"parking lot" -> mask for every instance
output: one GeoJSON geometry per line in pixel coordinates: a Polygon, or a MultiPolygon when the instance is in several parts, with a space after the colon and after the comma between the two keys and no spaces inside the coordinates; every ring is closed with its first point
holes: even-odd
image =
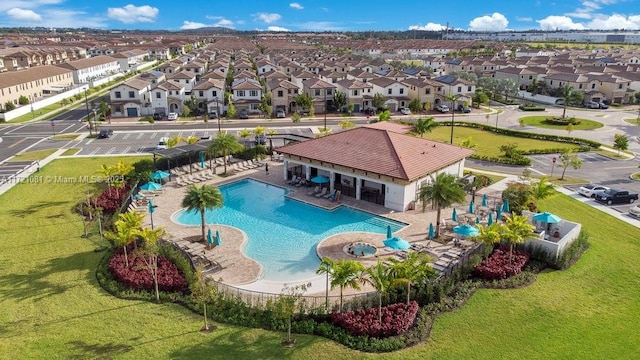
{"type": "Polygon", "coordinates": [[[585,197],[577,193],[579,186],[565,186],[564,188],[569,190],[573,192],[572,197],[573,197],[585,203],[595,207],[607,208],[615,211],[621,214],[623,217],[637,221],[636,225],[640,226],[640,220],[632,216],[628,215],[628,210],[633,206],[638,205],[638,201],[632,204],[621,204],[607,205],[599,202],[593,199],[585,197]]]}

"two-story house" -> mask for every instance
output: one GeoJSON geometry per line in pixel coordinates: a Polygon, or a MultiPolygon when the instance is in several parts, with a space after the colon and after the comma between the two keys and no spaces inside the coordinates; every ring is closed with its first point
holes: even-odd
{"type": "Polygon", "coordinates": [[[336,88],[334,84],[329,83],[318,78],[312,78],[302,81],[302,92],[307,94],[313,99],[314,113],[325,113],[332,107],[333,99],[333,95],[336,88]]]}
{"type": "Polygon", "coordinates": [[[154,113],[158,114],[165,115],[171,112],[181,114],[184,108],[184,101],[186,100],[185,89],[184,85],[174,80],[167,80],[156,87],[152,92],[152,106],[154,110],[154,113]]]}
{"type": "Polygon", "coordinates": [[[399,108],[408,106],[409,99],[408,94],[408,89],[407,85],[393,79],[384,77],[378,77],[367,82],[373,86],[372,91],[374,97],[376,94],[380,94],[385,97],[386,100],[384,104],[386,108],[393,112],[398,111],[399,108]]]}
{"type": "MultiPolygon", "coordinates": [[[[353,103],[353,112],[358,112],[363,111],[367,108],[371,107],[370,101],[371,103],[373,85],[369,83],[365,83],[355,79],[345,79],[338,81],[335,85],[337,86],[337,90],[345,94],[347,99],[347,106],[353,103]]],[[[336,109],[340,111],[344,109],[336,109]]]]}
{"type": "Polygon", "coordinates": [[[262,87],[257,80],[248,78],[240,78],[242,79],[234,80],[231,87],[233,95],[233,100],[236,110],[246,109],[250,113],[261,113],[259,108],[262,98],[262,87]]]}
{"type": "Polygon", "coordinates": [[[133,78],[111,89],[110,94],[111,103],[110,104],[112,117],[136,117],[153,114],[154,111],[151,102],[151,83],[137,78],[133,78]]]}
{"type": "Polygon", "coordinates": [[[151,89],[153,89],[163,82],[166,81],[166,74],[162,72],[155,70],[150,70],[138,75],[138,79],[139,78],[146,81],[150,83],[151,89]]]}
{"type": "Polygon", "coordinates": [[[73,74],[70,70],[51,65],[45,65],[18,71],[11,71],[0,73],[0,104],[4,109],[4,105],[8,102],[18,106],[20,96],[25,96],[32,102],[42,97],[57,93],[64,89],[73,86],[73,74]]]}
{"type": "Polygon", "coordinates": [[[270,93],[272,105],[272,108],[274,112],[281,109],[288,113],[296,110],[294,107],[295,101],[295,97],[299,95],[300,89],[293,83],[284,78],[279,78],[275,77],[266,81],[266,90],[270,93]]]}
{"type": "Polygon", "coordinates": [[[112,57],[100,55],[100,56],[77,60],[57,65],[59,67],[70,70],[73,72],[74,83],[79,84],[87,83],[113,74],[119,73],[121,70],[118,60],[112,57]]]}
{"type": "Polygon", "coordinates": [[[134,49],[130,50],[124,51],[114,54],[110,56],[118,60],[118,62],[121,70],[136,70],[137,66],[145,62],[145,58],[148,56],[148,52],[144,50],[138,49],[134,49]]]}
{"type": "Polygon", "coordinates": [[[193,87],[196,81],[196,74],[190,71],[184,70],[170,75],[167,75],[167,79],[176,81],[184,86],[186,95],[190,95],[193,87]]]}
{"type": "Polygon", "coordinates": [[[408,87],[408,94],[410,101],[417,99],[420,101],[422,109],[427,110],[432,110],[434,107],[436,97],[442,90],[442,85],[435,81],[429,79],[419,78],[411,78],[402,82],[408,87]]]}
{"type": "Polygon", "coordinates": [[[465,103],[470,104],[472,103],[472,98],[475,93],[476,88],[474,83],[471,82],[464,79],[449,75],[446,75],[432,79],[442,85],[441,90],[434,101],[436,106],[442,102],[446,103],[451,109],[455,108],[453,102],[456,104],[461,104],[465,103]],[[450,96],[455,98],[455,101],[445,100],[450,96]]]}
{"type": "Polygon", "coordinates": [[[224,93],[225,83],[224,79],[218,79],[208,78],[197,83],[192,90],[192,94],[198,101],[198,106],[203,112],[205,111],[209,114],[214,114],[218,115],[226,110],[224,103],[224,93]]]}

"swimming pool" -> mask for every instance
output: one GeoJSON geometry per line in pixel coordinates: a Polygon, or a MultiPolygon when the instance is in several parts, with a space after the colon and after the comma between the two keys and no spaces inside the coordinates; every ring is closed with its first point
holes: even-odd
{"type": "MultiPolygon", "coordinates": [[[[320,262],[316,254],[316,245],[323,239],[344,232],[369,232],[385,234],[389,225],[394,233],[406,225],[406,224],[344,206],[330,211],[292,199],[286,198],[287,189],[253,180],[247,179],[219,187],[224,199],[224,207],[206,212],[206,223],[211,224],[219,223],[239,228],[247,234],[248,240],[244,250],[246,255],[260,263],[263,268],[262,279],[274,281],[302,281],[316,277],[315,271],[320,262]]],[[[177,223],[188,225],[200,225],[200,213],[182,211],[173,218],[177,223]]]]}

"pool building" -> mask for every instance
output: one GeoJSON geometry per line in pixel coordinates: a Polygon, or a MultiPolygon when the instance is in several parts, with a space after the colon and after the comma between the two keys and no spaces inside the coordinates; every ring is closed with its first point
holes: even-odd
{"type": "Polygon", "coordinates": [[[284,158],[283,176],[286,181],[297,175],[309,179],[319,175],[325,176],[330,180],[326,185],[330,191],[339,190],[343,196],[374,203],[395,211],[406,211],[414,208],[421,185],[428,182],[439,173],[443,172],[462,177],[465,158],[473,153],[471,149],[408,135],[411,126],[387,122],[380,122],[306,141],[287,145],[274,149],[284,158]]]}

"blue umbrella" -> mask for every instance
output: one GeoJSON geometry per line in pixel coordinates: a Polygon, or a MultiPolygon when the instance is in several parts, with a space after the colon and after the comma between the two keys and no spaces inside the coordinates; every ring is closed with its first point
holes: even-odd
{"type": "Polygon", "coordinates": [[[387,239],[393,238],[392,237],[392,232],[391,227],[389,224],[387,227],[387,239]]]}
{"type": "Polygon", "coordinates": [[[458,221],[457,213],[455,208],[454,207],[452,214],[452,220],[456,222],[458,221]]]}
{"type": "Polygon", "coordinates": [[[481,206],[486,207],[488,206],[488,199],[487,194],[484,194],[482,199],[481,206]]]}
{"type": "Polygon", "coordinates": [[[462,225],[458,225],[453,228],[454,233],[464,236],[475,236],[479,235],[479,231],[476,227],[466,224],[462,225]]]}
{"type": "Polygon", "coordinates": [[[476,217],[475,222],[477,224],[481,223],[480,222],[480,221],[479,217],[476,217]]]}
{"type": "Polygon", "coordinates": [[[471,214],[475,213],[474,212],[474,203],[472,200],[469,204],[468,212],[471,214]]]}
{"type": "Polygon", "coordinates": [[[411,246],[409,242],[401,238],[397,237],[394,237],[383,241],[384,245],[395,250],[405,250],[410,248],[411,246]]]}
{"type": "Polygon", "coordinates": [[[488,226],[492,225],[494,221],[493,220],[493,212],[490,212],[488,218],[487,224],[488,226]]]}
{"type": "Polygon", "coordinates": [[[310,180],[311,182],[321,184],[330,182],[330,180],[328,177],[321,175],[319,175],[314,177],[310,180]]]}
{"type": "Polygon", "coordinates": [[[204,153],[202,152],[201,152],[199,157],[200,161],[201,168],[206,168],[205,159],[204,153]]]}
{"type": "Polygon", "coordinates": [[[435,237],[435,231],[433,223],[430,223],[429,227],[428,238],[432,239],[433,238],[435,237]]]}
{"type": "Polygon", "coordinates": [[[547,212],[542,212],[544,213],[538,213],[533,216],[533,219],[544,223],[557,223],[561,221],[561,218],[551,213],[547,212]]]}
{"type": "Polygon", "coordinates": [[[508,199],[504,199],[504,201],[502,209],[503,212],[508,213],[510,212],[509,205],[509,201],[508,199]]]}
{"type": "Polygon", "coordinates": [[[170,176],[171,175],[167,172],[160,170],[158,170],[156,171],[150,175],[150,178],[156,180],[158,180],[166,178],[170,176]]]}
{"type": "Polygon", "coordinates": [[[210,246],[214,244],[214,240],[213,238],[211,229],[208,229],[207,236],[207,242],[210,246]]]}
{"type": "Polygon", "coordinates": [[[216,230],[215,245],[216,247],[221,245],[221,238],[218,230],[216,230]]]}
{"type": "Polygon", "coordinates": [[[151,215],[152,214],[155,212],[155,206],[153,204],[152,200],[149,200],[148,203],[148,211],[151,215]]]}
{"type": "Polygon", "coordinates": [[[500,205],[497,209],[496,221],[497,221],[501,220],[502,212],[502,208],[500,205]]]}
{"type": "Polygon", "coordinates": [[[146,191],[151,191],[158,190],[163,186],[159,184],[154,182],[148,182],[140,186],[140,189],[146,191]]]}

